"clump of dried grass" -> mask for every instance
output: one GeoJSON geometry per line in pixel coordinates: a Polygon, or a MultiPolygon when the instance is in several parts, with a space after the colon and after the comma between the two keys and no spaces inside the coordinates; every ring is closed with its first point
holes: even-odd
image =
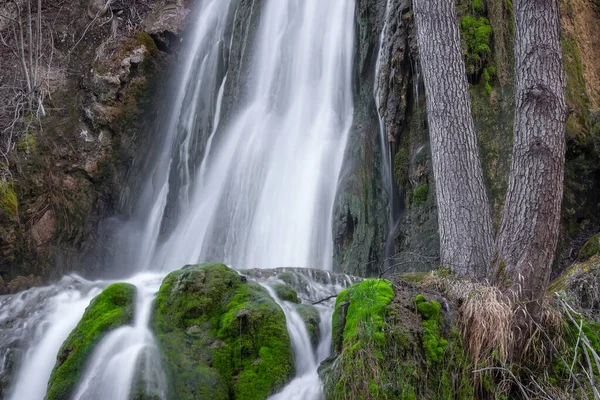
{"type": "MultiPolygon", "coordinates": [[[[473,383],[481,388],[486,380],[494,382],[494,392],[490,397],[514,394],[516,389],[522,398],[559,399],[576,398],[583,393],[583,398],[589,398],[586,393],[592,392],[592,398],[600,399],[593,371],[586,374],[584,379],[578,379],[573,372],[577,368],[591,371],[600,360],[586,342],[585,334],[580,333],[578,340],[590,355],[587,365],[575,365],[576,354],[565,344],[564,331],[566,322],[573,319],[571,314],[575,312],[565,301],[565,295],[550,294],[539,302],[539,312],[535,317],[530,314],[527,306],[494,286],[484,283],[476,283],[457,279],[451,275],[432,273],[423,280],[424,286],[441,290],[458,308],[458,317],[463,337],[472,356],[474,369],[472,377],[473,383]],[[555,359],[560,359],[570,367],[571,383],[568,387],[557,387],[550,378],[552,365],[555,359]],[[520,337],[526,337],[524,344],[518,342],[520,337]],[[528,332],[522,332],[525,326],[528,332]]],[[[581,305],[597,304],[592,296],[600,283],[599,274],[577,276],[577,281],[570,279],[568,298],[577,298],[580,304],[582,293],[585,300],[581,305]]]]}

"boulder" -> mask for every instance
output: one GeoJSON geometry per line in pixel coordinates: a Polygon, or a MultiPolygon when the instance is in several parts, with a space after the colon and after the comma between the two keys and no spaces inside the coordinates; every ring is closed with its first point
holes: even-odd
{"type": "Polygon", "coordinates": [[[169,388],[169,399],[191,400],[200,398],[213,400],[240,399],[264,399],[284,385],[293,374],[294,365],[292,352],[283,311],[262,286],[245,278],[223,264],[203,264],[187,266],[171,273],[164,279],[156,300],[152,325],[163,354],[163,364],[167,372],[169,388]]]}

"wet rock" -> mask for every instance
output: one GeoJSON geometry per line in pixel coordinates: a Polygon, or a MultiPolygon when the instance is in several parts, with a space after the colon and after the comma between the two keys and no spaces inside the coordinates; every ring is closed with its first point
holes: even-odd
{"type": "Polygon", "coordinates": [[[169,399],[229,399],[232,392],[235,399],[264,399],[285,384],[292,375],[294,363],[284,313],[264,288],[254,282],[245,279],[236,272],[222,264],[205,264],[188,266],[170,274],[165,278],[157,296],[152,325],[164,356],[164,362],[169,378],[169,399]]]}
{"type": "Polygon", "coordinates": [[[42,246],[50,242],[54,236],[56,232],[56,219],[53,211],[48,209],[43,215],[31,228],[31,236],[36,247],[42,246]]]}
{"type": "Polygon", "coordinates": [[[93,299],[77,326],[71,333],[61,348],[57,357],[57,362],[50,378],[46,400],[66,400],[70,399],[82,374],[87,360],[96,345],[106,333],[132,321],[134,312],[136,292],[135,286],[124,283],[117,283],[108,287],[99,295],[93,299]]]}

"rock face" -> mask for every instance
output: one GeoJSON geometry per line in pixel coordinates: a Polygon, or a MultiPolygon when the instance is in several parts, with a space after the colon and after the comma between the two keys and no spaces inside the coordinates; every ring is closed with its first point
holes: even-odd
{"type": "MultiPolygon", "coordinates": [[[[436,199],[425,110],[426,100],[422,85],[419,57],[410,2],[399,0],[357,0],[356,17],[355,84],[355,116],[335,208],[333,229],[335,270],[360,276],[374,276],[386,269],[385,258],[393,257],[396,272],[430,270],[440,259],[436,199]],[[381,150],[378,115],[382,117],[393,162],[393,174],[396,186],[391,193],[383,180],[384,166],[381,150]],[[377,53],[380,48],[380,73],[375,77],[377,53]],[[379,87],[378,110],[374,95],[374,83],[379,87]],[[394,243],[385,247],[389,231],[394,243]],[[390,221],[398,221],[396,226],[390,226],[390,221]],[[386,2],[391,6],[386,15],[386,2]]],[[[566,129],[567,142],[565,184],[560,240],[557,257],[563,263],[573,260],[590,232],[597,232],[600,225],[600,178],[598,140],[600,132],[598,81],[594,66],[599,55],[589,47],[600,40],[600,34],[593,29],[600,20],[600,10],[581,0],[565,0],[561,19],[567,88],[566,95],[570,113],[566,129]]],[[[473,108],[473,114],[485,180],[491,205],[493,222],[497,225],[503,208],[511,153],[514,106],[514,69],[512,57],[512,11],[506,3],[492,1],[474,8],[472,0],[457,0],[457,10],[473,108]],[[475,28],[488,33],[480,36],[472,35],[475,28]]]]}
{"type": "Polygon", "coordinates": [[[57,357],[57,362],[50,378],[46,400],[66,400],[70,399],[82,373],[88,357],[92,352],[95,346],[106,333],[114,329],[129,323],[133,320],[136,292],[135,287],[129,284],[117,283],[108,287],[90,303],[81,320],[62,346],[57,357]]]}
{"type": "Polygon", "coordinates": [[[157,297],[153,316],[152,325],[163,352],[164,363],[169,379],[169,399],[264,399],[287,382],[293,373],[293,357],[284,314],[265,289],[221,264],[204,264],[185,267],[168,275],[164,280],[157,297]]]}
{"type": "MultiPolygon", "coordinates": [[[[48,92],[44,103],[46,114],[22,135],[16,133],[13,149],[7,159],[0,162],[0,274],[7,283],[19,275],[40,275],[45,280],[56,278],[79,266],[80,273],[99,274],[104,267],[101,255],[108,253],[104,247],[97,246],[109,225],[105,218],[119,213],[128,214],[133,201],[128,194],[137,191],[135,177],[143,167],[135,154],[149,148],[153,137],[151,128],[165,85],[158,79],[159,73],[167,73],[171,61],[176,57],[176,45],[188,11],[182,1],[152,0],[133,5],[131,2],[112,1],[104,14],[105,1],[80,1],[60,10],[42,3],[42,22],[52,24],[54,34],[52,65],[44,73],[47,76],[48,92]],[[5,179],[10,168],[11,179],[5,179]],[[81,271],[82,264],[88,269],[81,271]]],[[[10,84],[10,76],[7,71],[0,71],[0,82],[10,84]]],[[[11,27],[0,25],[0,31],[11,27]]],[[[8,56],[6,59],[10,63],[14,61],[8,56]]]]}

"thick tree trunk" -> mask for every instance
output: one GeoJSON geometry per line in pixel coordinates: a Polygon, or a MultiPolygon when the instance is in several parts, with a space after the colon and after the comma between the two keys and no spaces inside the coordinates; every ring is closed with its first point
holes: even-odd
{"type": "Polygon", "coordinates": [[[487,277],[493,245],[493,233],[488,201],[481,168],[471,110],[471,104],[462,53],[454,0],[413,0],[418,42],[427,99],[427,112],[438,209],[442,265],[452,268],[458,275],[481,279],[487,277]]]}
{"type": "Polygon", "coordinates": [[[534,314],[538,304],[536,300],[541,299],[546,292],[559,232],[559,224],[563,187],[565,152],[564,133],[566,117],[566,106],[564,96],[565,81],[563,74],[558,0],[514,0],[515,28],[515,66],[516,76],[515,89],[516,103],[514,129],[514,144],[508,190],[498,238],[498,276],[502,283],[512,288],[520,300],[525,302],[534,314]]]}

